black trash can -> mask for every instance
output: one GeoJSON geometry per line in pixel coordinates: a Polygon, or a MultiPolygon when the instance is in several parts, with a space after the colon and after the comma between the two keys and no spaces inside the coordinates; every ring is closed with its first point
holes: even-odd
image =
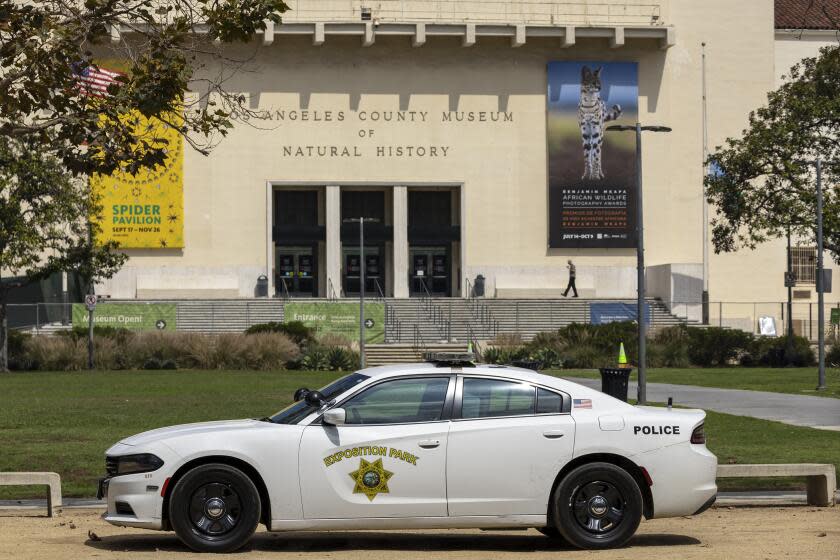
{"type": "Polygon", "coordinates": [[[524,360],[514,360],[511,364],[512,366],[531,370],[535,371],[539,370],[540,362],[536,360],[522,359],[524,360]]]}
{"type": "Polygon", "coordinates": [[[633,368],[600,368],[600,372],[602,381],[602,392],[627,403],[628,391],[628,381],[633,368]]]}
{"type": "Polygon", "coordinates": [[[268,297],[268,278],[264,275],[260,275],[257,280],[256,291],[256,297],[268,297]]]}
{"type": "Polygon", "coordinates": [[[485,291],[485,277],[480,274],[476,276],[473,287],[473,292],[472,296],[477,297],[484,297],[485,291]]]}

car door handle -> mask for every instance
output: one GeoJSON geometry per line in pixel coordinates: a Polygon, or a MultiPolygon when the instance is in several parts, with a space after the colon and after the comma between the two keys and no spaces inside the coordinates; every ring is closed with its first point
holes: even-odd
{"type": "Polygon", "coordinates": [[[557,439],[561,438],[565,435],[563,430],[551,430],[543,432],[543,436],[549,439],[557,439]]]}
{"type": "Polygon", "coordinates": [[[429,449],[435,448],[440,445],[440,441],[438,440],[421,440],[418,444],[420,448],[429,449]]]}

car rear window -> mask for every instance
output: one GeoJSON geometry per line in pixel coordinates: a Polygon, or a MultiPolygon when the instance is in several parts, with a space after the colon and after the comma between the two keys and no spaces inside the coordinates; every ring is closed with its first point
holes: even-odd
{"type": "Polygon", "coordinates": [[[535,387],[528,384],[494,379],[465,378],[463,382],[463,390],[461,418],[482,418],[506,416],[531,415],[535,413],[535,387]]]}

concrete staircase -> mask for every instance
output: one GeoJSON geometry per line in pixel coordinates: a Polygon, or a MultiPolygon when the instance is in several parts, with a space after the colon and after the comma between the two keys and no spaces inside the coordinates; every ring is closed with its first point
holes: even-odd
{"type": "MultiPolygon", "coordinates": [[[[271,322],[284,322],[284,310],[283,301],[278,299],[182,300],[178,300],[139,300],[152,303],[175,303],[177,312],[177,331],[185,331],[207,333],[241,332],[253,325],[271,322]]],[[[117,303],[137,303],[138,300],[108,300],[117,303]]]]}
{"type": "MultiPolygon", "coordinates": [[[[540,332],[553,330],[574,323],[589,323],[589,303],[611,301],[635,304],[630,300],[600,300],[567,298],[523,299],[482,299],[468,300],[459,298],[405,299],[384,299],[387,310],[386,323],[386,343],[409,345],[435,345],[443,343],[453,343],[465,346],[470,339],[489,340],[502,333],[517,334],[528,341],[540,332]]],[[[154,300],[177,304],[177,330],[210,333],[240,332],[255,324],[284,321],[284,301],[277,299],[231,299],[227,300],[154,300]]],[[[650,299],[653,330],[686,322],[671,314],[661,302],[650,299]]]]}
{"type": "Polygon", "coordinates": [[[465,352],[467,348],[467,344],[428,344],[425,349],[415,348],[413,344],[397,343],[392,344],[372,344],[366,345],[366,366],[388,365],[391,364],[423,362],[423,352],[465,352]]]}
{"type": "MultiPolygon", "coordinates": [[[[557,329],[573,323],[589,323],[589,303],[607,301],[575,298],[549,299],[485,299],[469,300],[457,298],[440,298],[422,301],[418,299],[388,299],[389,317],[386,341],[392,343],[413,343],[418,337],[427,343],[440,341],[465,342],[471,339],[489,340],[502,333],[512,334],[517,333],[525,340],[531,340],[537,333],[557,329]]],[[[686,322],[671,314],[662,302],[651,299],[647,301],[651,308],[651,331],[686,322]]],[[[613,301],[635,305],[635,301],[624,300],[613,301]]]]}

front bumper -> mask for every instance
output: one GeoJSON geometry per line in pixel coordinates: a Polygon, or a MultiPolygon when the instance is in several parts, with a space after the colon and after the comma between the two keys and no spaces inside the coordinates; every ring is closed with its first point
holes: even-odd
{"type": "Polygon", "coordinates": [[[141,452],[153,453],[163,460],[164,466],[153,472],[119,475],[100,479],[98,487],[98,498],[106,501],[107,509],[102,518],[113,525],[163,530],[162,510],[163,504],[162,490],[174,467],[180,460],[169,448],[161,446],[139,450],[135,447],[124,444],[117,444],[107,451],[111,455],[126,455],[141,452]]]}
{"type": "Polygon", "coordinates": [[[160,490],[163,486],[164,480],[159,480],[159,476],[146,477],[157,473],[142,473],[130,475],[122,475],[101,480],[99,485],[102,496],[107,502],[107,512],[102,516],[105,521],[118,526],[135,527],[151,529],[163,529],[161,516],[163,501],[160,490]]]}

